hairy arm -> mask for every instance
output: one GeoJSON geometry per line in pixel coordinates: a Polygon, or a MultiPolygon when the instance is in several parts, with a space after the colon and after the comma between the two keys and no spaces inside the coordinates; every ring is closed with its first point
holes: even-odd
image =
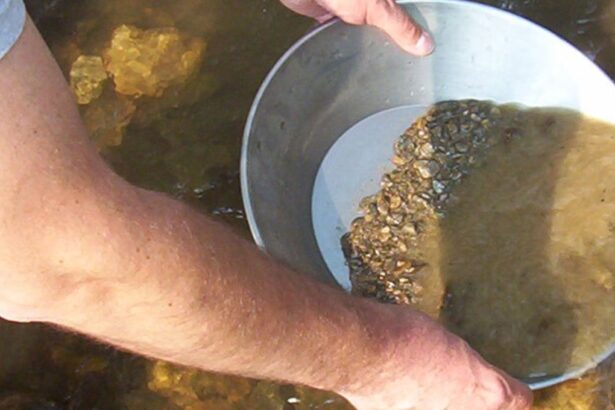
{"type": "Polygon", "coordinates": [[[0,220],[0,315],[14,320],[51,322],[134,352],[210,370],[305,384],[342,393],[361,409],[396,408],[525,409],[529,398],[522,387],[484,362],[466,344],[420,314],[409,309],[380,305],[350,296],[294,272],[271,259],[221,225],[160,194],[141,190],[126,183],[109,169],[89,143],[70,92],[59,69],[30,20],[19,42],[0,62],[0,220]]]}

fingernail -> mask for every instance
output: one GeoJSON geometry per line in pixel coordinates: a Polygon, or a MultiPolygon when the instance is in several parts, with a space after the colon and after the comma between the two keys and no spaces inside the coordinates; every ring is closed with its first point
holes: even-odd
{"type": "Polygon", "coordinates": [[[432,37],[424,30],[416,44],[416,52],[421,55],[427,55],[432,53],[434,49],[434,43],[432,37]]]}

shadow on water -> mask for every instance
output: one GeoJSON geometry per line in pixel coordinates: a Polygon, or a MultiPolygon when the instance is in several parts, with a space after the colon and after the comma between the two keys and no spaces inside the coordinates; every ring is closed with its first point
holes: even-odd
{"type": "Polygon", "coordinates": [[[525,380],[530,375],[558,375],[568,368],[578,328],[575,318],[575,306],[567,300],[563,279],[554,269],[547,255],[551,234],[551,214],[560,164],[566,153],[580,117],[569,113],[565,116],[549,112],[520,112],[504,133],[504,141],[492,149],[478,169],[453,192],[459,200],[440,224],[441,246],[441,272],[446,289],[441,318],[449,328],[464,338],[490,362],[525,380]]]}

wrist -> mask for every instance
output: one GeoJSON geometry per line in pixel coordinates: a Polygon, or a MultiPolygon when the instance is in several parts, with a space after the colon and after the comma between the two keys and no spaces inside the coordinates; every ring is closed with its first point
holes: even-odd
{"type": "Polygon", "coordinates": [[[393,403],[399,404],[401,395],[408,408],[415,408],[423,391],[430,389],[446,380],[457,369],[467,370],[468,357],[474,355],[465,342],[450,333],[437,323],[425,315],[411,308],[404,306],[385,305],[369,302],[362,311],[363,320],[368,342],[372,345],[371,356],[356,361],[361,365],[354,369],[353,377],[349,377],[348,382],[342,386],[336,386],[333,390],[348,399],[360,408],[374,408],[370,405],[360,406],[366,399],[371,404],[375,400],[387,408],[393,408],[393,403]],[[391,399],[390,407],[385,405],[391,399]]]}
{"type": "Polygon", "coordinates": [[[350,306],[347,310],[351,311],[352,324],[347,324],[343,329],[332,329],[335,339],[343,341],[343,353],[337,348],[331,346],[326,353],[328,359],[322,360],[330,366],[319,372],[328,376],[322,385],[310,384],[314,387],[335,392],[344,396],[349,396],[370,390],[370,385],[384,373],[391,374],[392,368],[391,358],[403,343],[402,339],[410,333],[409,329],[403,329],[396,317],[397,307],[377,303],[370,300],[347,296],[350,301],[350,306]]]}

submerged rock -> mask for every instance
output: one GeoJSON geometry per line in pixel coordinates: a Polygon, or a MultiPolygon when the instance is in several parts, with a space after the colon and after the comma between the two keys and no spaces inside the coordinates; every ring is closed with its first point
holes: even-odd
{"type": "Polygon", "coordinates": [[[130,122],[136,110],[136,106],[133,101],[126,97],[116,95],[111,92],[109,96],[105,95],[87,106],[82,113],[83,120],[91,138],[99,149],[112,146],[117,146],[121,144],[123,139],[125,129],[130,122]]]}
{"type": "Polygon", "coordinates": [[[173,27],[143,30],[133,26],[123,25],[114,30],[110,46],[104,53],[105,67],[113,78],[116,91],[121,94],[138,97],[143,95],[154,97],[160,96],[166,88],[184,83],[197,71],[200,66],[205,48],[205,42],[199,38],[186,36],[173,27]]]}
{"type": "Polygon", "coordinates": [[[70,84],[79,104],[85,105],[100,97],[103,91],[104,84],[108,77],[104,67],[102,57],[96,56],[80,55],[74,62],[71,68],[70,75],[70,84]]]}

